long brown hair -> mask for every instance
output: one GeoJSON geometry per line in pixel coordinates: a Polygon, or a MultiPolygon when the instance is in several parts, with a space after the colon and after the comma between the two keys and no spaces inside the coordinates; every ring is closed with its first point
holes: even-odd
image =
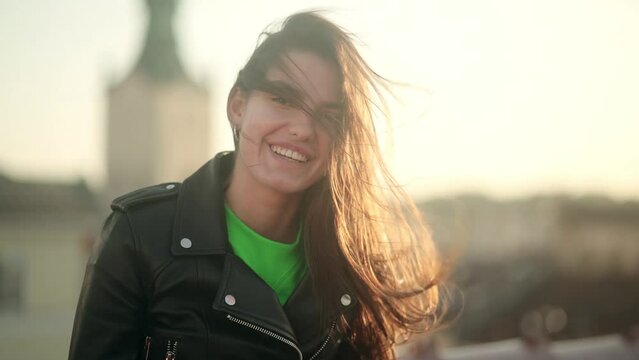
{"type": "Polygon", "coordinates": [[[288,17],[277,32],[264,32],[262,40],[245,66],[239,73],[233,90],[250,91],[256,89],[264,90],[266,71],[273,66],[282,66],[283,58],[292,50],[310,51],[335,63],[341,77],[344,108],[341,118],[327,125],[333,131],[334,139],[327,175],[307,191],[302,211],[306,257],[313,282],[325,310],[338,305],[343,289],[350,288],[358,301],[354,321],[341,320],[340,328],[362,358],[394,359],[393,346],[413,333],[428,331],[438,324],[444,308],[441,293],[442,263],[432,241],[430,234],[412,200],[396,182],[385,165],[373,120],[373,112],[383,108],[383,100],[390,83],[374,72],[360,56],[349,33],[315,12],[301,12],[288,17]]]}

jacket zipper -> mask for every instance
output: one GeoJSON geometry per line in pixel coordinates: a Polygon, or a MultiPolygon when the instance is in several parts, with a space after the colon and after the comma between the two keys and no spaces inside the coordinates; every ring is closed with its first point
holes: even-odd
{"type": "Polygon", "coordinates": [[[227,315],[227,319],[231,321],[254,330],[264,334],[292,347],[298,354],[300,360],[303,360],[303,356],[301,351],[297,345],[293,342],[283,337],[282,336],[264,328],[246,321],[242,320],[231,315],[227,315]]]}
{"type": "Polygon", "coordinates": [[[331,337],[336,325],[337,320],[334,320],[330,328],[329,332],[326,338],[320,347],[309,359],[310,360],[314,360],[324,349],[328,343],[331,337]]]}
{"type": "MultiPolygon", "coordinates": [[[[297,352],[300,360],[303,360],[303,356],[301,351],[297,345],[291,341],[271,331],[259,326],[246,321],[227,314],[227,318],[231,321],[244,326],[262,333],[273,338],[290,346],[294,348],[297,352]]],[[[336,325],[337,321],[333,321],[328,334],[326,338],[320,347],[308,360],[314,360],[324,349],[328,343],[331,337],[336,325]]]]}
{"type": "Polygon", "coordinates": [[[148,360],[149,352],[150,352],[151,338],[150,336],[146,336],[145,341],[145,360],[148,360]]]}
{"type": "Polygon", "coordinates": [[[178,341],[174,341],[168,340],[167,346],[167,350],[165,358],[165,360],[175,360],[177,351],[178,341]]]}

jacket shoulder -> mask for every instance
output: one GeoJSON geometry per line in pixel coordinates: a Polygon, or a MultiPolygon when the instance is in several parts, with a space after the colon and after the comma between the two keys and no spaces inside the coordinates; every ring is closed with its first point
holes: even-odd
{"type": "Polygon", "coordinates": [[[181,184],[176,182],[169,182],[142,188],[118,197],[113,200],[110,206],[112,210],[116,210],[124,212],[137,205],[150,203],[177,196],[181,184]]]}

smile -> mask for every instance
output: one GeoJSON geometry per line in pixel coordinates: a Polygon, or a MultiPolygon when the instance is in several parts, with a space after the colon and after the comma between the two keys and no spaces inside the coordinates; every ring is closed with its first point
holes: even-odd
{"type": "Polygon", "coordinates": [[[280,146],[275,145],[271,145],[270,147],[273,152],[279,155],[288,159],[303,163],[304,163],[308,161],[307,157],[297,152],[290,149],[287,149],[280,146]]]}

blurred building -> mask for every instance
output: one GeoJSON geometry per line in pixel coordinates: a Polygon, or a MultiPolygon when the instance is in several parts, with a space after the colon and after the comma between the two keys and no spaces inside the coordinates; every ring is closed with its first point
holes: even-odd
{"type": "MultiPolygon", "coordinates": [[[[592,278],[600,278],[616,276],[623,277],[639,275],[639,203],[634,202],[618,203],[603,197],[590,197],[577,202],[566,203],[561,207],[560,216],[557,220],[558,225],[556,239],[553,243],[551,249],[554,261],[563,273],[592,278]]],[[[639,288],[639,279],[637,284],[639,288]]]]}
{"type": "Polygon", "coordinates": [[[462,264],[478,263],[493,264],[497,262],[541,256],[552,262],[552,266],[562,273],[573,273],[586,277],[617,275],[622,276],[639,274],[639,202],[618,202],[602,196],[575,198],[563,195],[549,196],[539,196],[507,201],[498,201],[479,195],[465,195],[451,198],[434,199],[423,202],[419,206],[432,230],[437,244],[458,256],[462,264]]]}
{"type": "Polygon", "coordinates": [[[92,230],[98,227],[96,198],[83,181],[64,184],[40,182],[19,182],[0,175],[0,350],[0,358],[15,359],[64,358],[68,350],[68,340],[72,325],[74,309],[78,297],[86,259],[93,236],[92,230]]]}
{"type": "Polygon", "coordinates": [[[173,32],[173,20],[178,0],[146,0],[149,16],[146,38],[139,57],[133,68],[121,82],[110,85],[108,93],[107,140],[107,183],[104,195],[107,201],[117,196],[141,187],[168,181],[180,181],[192,173],[210,158],[210,102],[209,90],[204,86],[193,81],[187,74],[178,55],[178,45],[173,32]]]}
{"type": "Polygon", "coordinates": [[[466,264],[474,263],[491,264],[504,259],[520,258],[545,252],[557,231],[559,213],[561,206],[568,198],[560,196],[542,196],[506,201],[497,201],[481,195],[470,194],[449,198],[432,199],[419,204],[427,222],[431,228],[435,240],[439,246],[459,257],[457,261],[466,264]]]}

